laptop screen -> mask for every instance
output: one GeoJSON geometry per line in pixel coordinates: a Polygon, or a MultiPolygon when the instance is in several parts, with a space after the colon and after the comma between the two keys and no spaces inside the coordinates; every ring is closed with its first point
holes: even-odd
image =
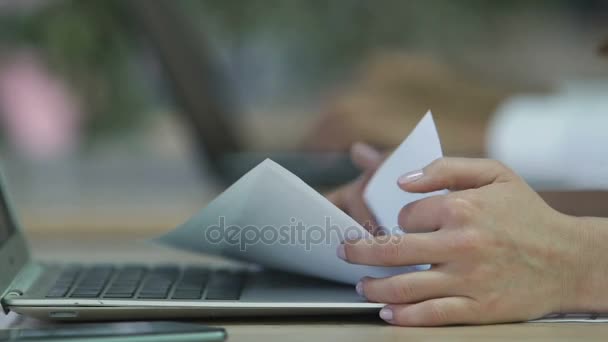
{"type": "Polygon", "coordinates": [[[7,241],[10,236],[14,233],[15,229],[13,224],[11,218],[3,191],[3,190],[0,186],[0,247],[7,241]]]}

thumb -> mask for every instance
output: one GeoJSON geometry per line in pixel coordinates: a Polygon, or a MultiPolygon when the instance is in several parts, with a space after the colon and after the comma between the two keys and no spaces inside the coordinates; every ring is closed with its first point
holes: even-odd
{"type": "Polygon", "coordinates": [[[460,158],[441,158],[434,161],[422,170],[413,171],[405,174],[398,179],[398,184],[404,191],[421,193],[446,189],[454,191],[482,187],[493,183],[506,182],[519,178],[513,171],[498,161],[486,159],[460,158]]]}
{"type": "Polygon", "coordinates": [[[381,153],[369,145],[361,142],[357,142],[352,145],[350,152],[351,159],[354,164],[363,171],[368,171],[375,170],[382,162],[383,157],[381,153]]]}

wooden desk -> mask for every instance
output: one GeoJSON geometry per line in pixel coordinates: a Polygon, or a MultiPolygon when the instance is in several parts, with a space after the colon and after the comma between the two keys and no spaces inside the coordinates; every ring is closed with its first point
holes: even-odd
{"type": "MultiPolygon", "coordinates": [[[[230,341],[333,341],[347,340],[351,342],[364,341],[433,341],[438,340],[461,341],[478,341],[495,340],[500,341],[523,340],[556,341],[588,340],[603,341],[608,337],[608,324],[590,324],[568,323],[554,324],[534,323],[432,328],[407,328],[388,326],[377,317],[319,317],[271,319],[218,319],[201,321],[205,324],[223,326],[228,330],[230,341]]],[[[134,236],[121,241],[113,240],[101,235],[95,236],[89,233],[85,236],[72,235],[69,239],[50,235],[34,234],[30,236],[32,250],[38,259],[49,261],[60,260],[78,260],[83,262],[142,261],[170,261],[227,263],[224,260],[175,251],[134,241],[144,236],[134,236]]],[[[50,324],[12,315],[0,318],[0,327],[30,327],[50,324]]]]}

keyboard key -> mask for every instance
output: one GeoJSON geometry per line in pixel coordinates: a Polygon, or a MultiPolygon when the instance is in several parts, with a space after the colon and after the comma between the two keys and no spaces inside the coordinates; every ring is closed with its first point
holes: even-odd
{"type": "Polygon", "coordinates": [[[47,293],[46,297],[49,298],[58,298],[65,297],[69,289],[69,287],[54,287],[47,293]]]}
{"type": "Polygon", "coordinates": [[[176,285],[176,290],[197,290],[202,291],[208,283],[209,277],[205,275],[195,277],[189,276],[184,276],[176,285]]]}
{"type": "Polygon", "coordinates": [[[209,289],[206,295],[206,300],[237,300],[240,298],[241,288],[233,287],[227,287],[225,288],[217,288],[209,289]]]}
{"type": "Polygon", "coordinates": [[[131,298],[134,296],[134,292],[132,293],[110,293],[106,292],[104,295],[104,298],[131,298]]]}
{"type": "Polygon", "coordinates": [[[82,267],[73,265],[64,267],[58,277],[53,286],[49,291],[45,297],[52,298],[58,298],[65,297],[74,283],[75,283],[77,279],[81,273],[82,267]]]}
{"type": "Polygon", "coordinates": [[[142,266],[126,266],[117,272],[116,276],[104,294],[104,298],[132,298],[135,294],[140,284],[146,273],[146,268],[142,266]]]}
{"type": "Polygon", "coordinates": [[[113,285],[108,288],[107,292],[135,292],[137,288],[137,286],[136,285],[130,286],[113,284],[113,285]]]}
{"type": "Polygon", "coordinates": [[[168,297],[171,288],[179,275],[179,268],[171,266],[164,266],[155,268],[149,272],[148,276],[145,279],[141,288],[138,298],[147,299],[164,299],[168,297]]]}
{"type": "Polygon", "coordinates": [[[207,287],[207,292],[205,298],[209,300],[239,300],[244,281],[245,280],[244,275],[238,273],[223,271],[217,271],[212,276],[207,287]]]}
{"type": "Polygon", "coordinates": [[[130,295],[134,295],[136,291],[136,287],[111,287],[105,292],[104,296],[108,297],[108,296],[120,294],[130,295]]]}
{"type": "Polygon", "coordinates": [[[77,298],[93,298],[98,297],[101,291],[102,290],[91,290],[85,289],[81,290],[78,289],[74,290],[70,296],[70,297],[77,298]]]}
{"type": "Polygon", "coordinates": [[[168,291],[166,292],[143,292],[138,295],[138,298],[143,299],[166,299],[168,295],[168,291]]]}
{"type": "Polygon", "coordinates": [[[173,294],[172,299],[200,299],[202,294],[202,290],[176,290],[173,294]]]}
{"type": "Polygon", "coordinates": [[[74,290],[70,295],[70,297],[81,298],[91,298],[98,297],[108,282],[113,272],[113,267],[104,265],[102,266],[95,266],[88,269],[80,281],[76,285],[74,290]]]}

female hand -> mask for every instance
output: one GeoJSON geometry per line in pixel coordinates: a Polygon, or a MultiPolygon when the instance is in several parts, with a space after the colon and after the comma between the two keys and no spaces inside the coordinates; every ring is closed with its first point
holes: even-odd
{"type": "Polygon", "coordinates": [[[585,224],[579,219],[561,214],[550,208],[519,176],[495,160],[445,158],[437,160],[422,170],[409,173],[399,179],[399,186],[405,191],[423,193],[448,188],[452,193],[426,198],[406,205],[399,215],[399,223],[409,234],[398,236],[379,236],[372,239],[346,241],[338,250],[338,255],[350,263],[385,266],[433,264],[430,270],[398,275],[381,279],[364,278],[356,287],[358,292],[369,300],[388,304],[379,314],[384,320],[397,325],[430,326],[454,324],[479,324],[529,320],[554,312],[568,312],[608,308],[605,293],[599,302],[597,295],[603,292],[608,271],[592,272],[589,267],[593,259],[601,256],[608,240],[606,228],[599,236],[597,227],[580,227],[585,224]]]}
{"type": "Polygon", "coordinates": [[[326,195],[327,198],[335,205],[353,218],[368,230],[373,232],[377,226],[376,222],[364,201],[363,196],[363,191],[369,180],[384,159],[382,154],[367,144],[361,143],[355,143],[351,148],[351,158],[354,164],[362,170],[362,175],[352,182],[341,187],[326,195]]]}

